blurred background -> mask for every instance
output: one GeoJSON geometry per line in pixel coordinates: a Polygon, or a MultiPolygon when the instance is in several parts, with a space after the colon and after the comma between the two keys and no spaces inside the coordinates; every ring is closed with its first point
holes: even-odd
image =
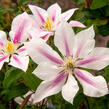
{"type": "MultiPolygon", "coordinates": [[[[28,4],[31,4],[39,6],[45,9],[46,9],[52,4],[57,2],[60,6],[61,7],[63,12],[69,9],[74,8],[79,8],[74,14],[71,19],[80,21],[82,23],[86,25],[86,27],[91,27],[89,26],[94,25],[94,27],[96,34],[96,38],[95,36],[96,42],[96,46],[109,47],[109,0],[0,0],[0,30],[7,31],[7,35],[11,27],[11,23],[14,17],[21,13],[25,11],[30,14],[32,14],[31,13],[28,7],[28,4]]],[[[40,103],[36,106],[31,106],[33,105],[28,106],[24,105],[25,106],[21,107],[16,103],[15,104],[14,98],[18,96],[22,96],[24,94],[30,89],[31,89],[35,90],[38,85],[39,85],[40,81],[41,80],[36,79],[33,74],[28,73],[24,75],[18,73],[18,70],[14,69],[11,69],[11,72],[10,72],[6,70],[6,66],[4,66],[4,69],[0,71],[0,109],[109,109],[109,95],[99,98],[92,98],[84,96],[82,92],[82,87],[81,89],[78,93],[74,100],[74,105],[72,105],[67,102],[62,98],[61,94],[58,94],[49,98],[47,102],[46,101],[40,103]],[[15,75],[11,74],[15,72],[15,75]],[[29,75],[29,79],[27,75],[29,75]]],[[[109,82],[109,66],[99,72],[106,78],[107,82],[109,82]]],[[[82,29],[80,28],[74,28],[74,29],[76,33],[80,31],[82,29]]],[[[32,65],[32,70],[38,65],[34,66],[32,61],[31,63],[30,61],[30,68],[32,65]]]]}

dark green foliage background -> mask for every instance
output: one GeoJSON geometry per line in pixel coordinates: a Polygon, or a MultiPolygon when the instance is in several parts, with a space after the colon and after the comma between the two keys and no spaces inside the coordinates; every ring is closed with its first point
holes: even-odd
{"type": "MultiPolygon", "coordinates": [[[[58,2],[61,6],[63,11],[70,8],[77,7],[79,8],[72,17],[71,19],[77,20],[83,23],[88,27],[94,24],[94,28],[96,33],[96,39],[97,45],[101,46],[105,46],[109,47],[109,0],[9,0],[7,10],[5,7],[4,1],[8,1],[8,0],[0,0],[0,30],[4,30],[8,33],[10,31],[11,23],[14,17],[19,14],[25,11],[28,13],[31,13],[29,9],[28,8],[28,4],[34,4],[46,8],[52,4],[56,2],[58,2]],[[66,8],[66,3],[68,4],[66,8]],[[101,36],[101,40],[100,38],[99,36],[101,36]]],[[[19,105],[14,102],[14,98],[20,96],[24,95],[26,93],[30,90],[31,90],[35,91],[38,85],[40,84],[41,80],[36,77],[36,76],[32,74],[32,71],[38,66],[31,60],[30,59],[29,67],[26,73],[19,69],[9,66],[8,66],[6,62],[5,64],[0,72],[0,109],[19,109],[20,107],[19,105]]],[[[80,89],[74,100],[74,104],[72,105],[67,102],[62,98],[61,93],[58,94],[47,98],[49,105],[47,105],[47,103],[42,104],[40,103],[36,106],[31,105],[29,106],[24,106],[24,108],[22,109],[109,109],[109,95],[99,98],[93,98],[83,95],[82,87],[80,85],[80,89]]],[[[109,82],[109,66],[108,66],[102,70],[100,74],[104,76],[108,84],[109,82]]],[[[47,43],[57,51],[56,47],[52,44],[53,37],[52,39],[51,37],[47,43]]],[[[74,29],[76,33],[80,31],[82,29],[78,28],[72,28],[74,29]]]]}

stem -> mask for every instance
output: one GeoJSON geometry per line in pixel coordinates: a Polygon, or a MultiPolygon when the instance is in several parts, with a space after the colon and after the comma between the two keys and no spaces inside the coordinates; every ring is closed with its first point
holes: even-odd
{"type": "Polygon", "coordinates": [[[88,109],[90,109],[89,101],[88,100],[86,96],[85,95],[85,99],[87,104],[88,109]]]}

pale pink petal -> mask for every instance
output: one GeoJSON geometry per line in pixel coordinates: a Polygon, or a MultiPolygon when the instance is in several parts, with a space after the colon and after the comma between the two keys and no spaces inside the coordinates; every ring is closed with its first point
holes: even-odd
{"type": "Polygon", "coordinates": [[[24,13],[17,16],[16,16],[12,22],[12,25],[10,33],[9,32],[11,39],[12,39],[14,43],[19,43],[20,41],[20,43],[24,41],[26,41],[29,36],[29,34],[28,33],[32,25],[30,16],[25,12],[24,13]]]}
{"type": "Polygon", "coordinates": [[[44,24],[48,16],[48,15],[47,11],[39,7],[33,5],[29,5],[30,10],[31,10],[34,15],[37,22],[37,23],[42,24],[44,24]]]}
{"type": "Polygon", "coordinates": [[[64,18],[64,20],[68,21],[70,18],[78,8],[73,8],[75,9],[71,9],[67,11],[66,11],[60,15],[64,18]]]}
{"type": "Polygon", "coordinates": [[[27,43],[25,43],[25,46],[27,50],[29,55],[33,60],[34,61],[37,63],[44,62],[49,62],[53,64],[62,64],[63,62],[60,56],[48,45],[44,42],[45,41],[39,38],[36,39],[34,39],[27,43]]]}
{"type": "Polygon", "coordinates": [[[80,22],[72,20],[72,21],[69,22],[70,26],[73,27],[80,27],[85,28],[86,26],[80,22]]]}
{"type": "Polygon", "coordinates": [[[95,40],[93,39],[94,37],[94,33],[93,26],[80,32],[76,34],[74,41],[73,51],[73,55],[75,58],[80,57],[78,58],[83,58],[89,54],[89,52],[91,52],[95,45],[95,40]]]}
{"type": "Polygon", "coordinates": [[[66,56],[72,55],[72,52],[74,40],[73,39],[74,33],[72,29],[68,23],[66,22],[62,22],[57,28],[55,33],[54,42],[55,44],[63,55],[66,56]]]}
{"type": "Polygon", "coordinates": [[[66,76],[65,72],[61,72],[63,73],[60,73],[57,77],[52,80],[47,81],[43,81],[39,86],[36,91],[33,97],[33,103],[35,103],[39,102],[45,98],[52,95],[59,93],[61,90],[63,85],[64,85],[66,78],[66,76]]]}
{"type": "Polygon", "coordinates": [[[61,14],[61,10],[60,6],[56,3],[52,5],[47,9],[48,14],[51,18],[54,23],[56,21],[57,22],[61,14]]]}
{"type": "Polygon", "coordinates": [[[108,94],[108,89],[105,79],[101,76],[94,76],[90,73],[84,70],[82,70],[76,69],[74,72],[81,85],[83,86],[83,91],[85,95],[93,97],[98,97],[103,96],[107,94],[108,94]]]}
{"type": "Polygon", "coordinates": [[[73,100],[79,89],[77,82],[74,77],[70,74],[69,73],[68,79],[66,83],[62,88],[62,95],[64,99],[72,104],[73,104],[73,100]]]}
{"type": "Polygon", "coordinates": [[[109,48],[99,47],[95,47],[97,48],[94,48],[92,52],[87,56],[88,57],[84,59],[79,61],[78,64],[78,66],[82,67],[96,70],[100,70],[107,66],[108,64],[109,66],[109,48]]]}
{"type": "Polygon", "coordinates": [[[9,62],[9,57],[7,56],[2,56],[1,54],[0,59],[0,71],[2,67],[4,63],[5,62],[9,62]]]}
{"type": "Polygon", "coordinates": [[[11,65],[18,68],[23,70],[25,73],[28,67],[29,61],[29,57],[28,56],[16,55],[12,55],[12,57],[11,57],[9,65],[11,65]]]}
{"type": "Polygon", "coordinates": [[[34,74],[38,77],[43,80],[46,80],[51,79],[57,76],[57,74],[63,70],[64,69],[62,69],[56,65],[54,65],[50,63],[46,62],[43,62],[39,64],[37,68],[33,71],[33,75],[34,74]]]}
{"type": "Polygon", "coordinates": [[[4,46],[3,45],[7,43],[7,36],[5,32],[0,30],[0,48],[4,46]]]}

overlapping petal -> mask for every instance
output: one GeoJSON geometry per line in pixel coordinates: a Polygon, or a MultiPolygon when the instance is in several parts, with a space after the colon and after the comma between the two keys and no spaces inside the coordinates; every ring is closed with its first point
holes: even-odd
{"type": "Polygon", "coordinates": [[[54,40],[55,45],[56,45],[63,55],[63,56],[67,56],[72,55],[72,53],[74,41],[73,39],[74,33],[72,29],[68,23],[66,22],[62,22],[56,30],[54,40]]]}
{"type": "Polygon", "coordinates": [[[25,43],[25,46],[28,52],[28,53],[35,62],[38,63],[42,62],[43,59],[43,62],[47,62],[47,61],[53,64],[62,64],[63,62],[60,56],[49,46],[43,41],[45,40],[39,39],[38,38],[36,39],[37,38],[34,39],[27,43],[25,43]]]}

